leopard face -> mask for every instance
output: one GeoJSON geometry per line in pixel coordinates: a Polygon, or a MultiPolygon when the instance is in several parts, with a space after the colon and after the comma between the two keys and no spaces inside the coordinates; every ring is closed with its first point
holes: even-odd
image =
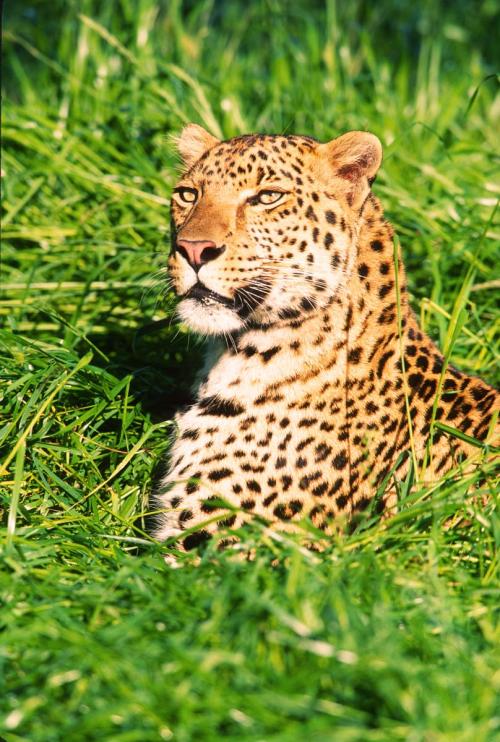
{"type": "Polygon", "coordinates": [[[234,333],[250,326],[264,326],[297,319],[302,315],[329,306],[343,289],[355,261],[357,212],[369,192],[369,183],[381,162],[380,145],[375,136],[362,132],[353,132],[326,144],[320,144],[308,137],[252,135],[220,142],[196,125],[189,125],[181,135],[178,146],[188,169],[174,188],[172,202],[172,251],[168,264],[175,291],[181,300],[178,310],[180,318],[194,330],[208,334],[234,333]]]}

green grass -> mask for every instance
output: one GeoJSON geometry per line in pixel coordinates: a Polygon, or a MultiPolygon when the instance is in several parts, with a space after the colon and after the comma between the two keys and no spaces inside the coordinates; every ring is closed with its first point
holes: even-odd
{"type": "Polygon", "coordinates": [[[334,538],[321,554],[302,549],[300,539],[272,536],[259,522],[240,535],[245,547],[256,549],[252,563],[212,549],[182,557],[183,569],[166,568],[160,546],[146,534],[147,495],[173,433],[172,412],[188,399],[190,382],[201,359],[201,343],[175,324],[174,298],[163,290],[163,278],[169,239],[168,201],[177,166],[168,136],[192,119],[224,137],[252,130],[306,133],[325,140],[351,128],[371,129],[384,141],[385,161],[375,188],[399,234],[408,270],[412,302],[424,326],[459,368],[498,383],[497,306],[498,225],[497,140],[499,108],[495,2],[314,2],[102,1],[9,3],[5,14],[4,37],[2,294],[0,298],[1,498],[3,521],[0,624],[0,735],[8,742],[202,740],[488,742],[499,738],[498,522],[494,462],[472,476],[456,472],[438,486],[409,495],[402,483],[400,513],[390,522],[361,521],[352,535],[334,538]]]}

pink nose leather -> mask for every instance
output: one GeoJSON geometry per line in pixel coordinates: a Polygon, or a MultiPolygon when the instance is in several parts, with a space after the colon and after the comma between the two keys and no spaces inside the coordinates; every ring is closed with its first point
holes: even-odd
{"type": "Polygon", "coordinates": [[[199,266],[205,262],[209,262],[203,258],[203,253],[207,248],[212,251],[216,248],[216,244],[212,241],[206,240],[194,241],[181,239],[177,241],[177,247],[181,248],[181,252],[184,252],[190,264],[194,266],[199,266]]]}

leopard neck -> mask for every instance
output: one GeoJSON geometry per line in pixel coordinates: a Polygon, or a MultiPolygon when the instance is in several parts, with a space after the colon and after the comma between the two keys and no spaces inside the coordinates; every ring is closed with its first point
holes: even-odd
{"type": "Polygon", "coordinates": [[[401,329],[403,336],[407,331],[409,326],[416,324],[408,302],[406,276],[399,245],[394,243],[394,234],[392,226],[384,219],[383,211],[379,200],[371,193],[361,209],[357,245],[346,289],[346,315],[352,312],[352,320],[349,324],[351,341],[363,336],[374,347],[389,335],[401,329]]]}
{"type": "Polygon", "coordinates": [[[293,320],[279,322],[266,327],[260,326],[251,327],[235,339],[235,350],[245,349],[249,345],[261,353],[290,344],[292,335],[297,335],[296,340],[307,353],[309,363],[327,353],[344,341],[355,342],[363,336],[370,338],[370,342],[375,345],[397,326],[399,317],[403,331],[413,319],[408,305],[405,273],[399,248],[395,254],[392,227],[385,219],[378,199],[371,193],[361,209],[358,233],[355,237],[355,247],[347,259],[346,269],[347,279],[327,306],[293,320]]]}

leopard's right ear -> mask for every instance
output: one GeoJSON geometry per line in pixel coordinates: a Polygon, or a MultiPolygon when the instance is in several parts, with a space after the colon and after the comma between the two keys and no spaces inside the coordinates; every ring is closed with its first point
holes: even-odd
{"type": "Polygon", "coordinates": [[[219,143],[219,140],[199,125],[191,123],[184,127],[181,133],[178,137],[172,137],[185,166],[189,168],[198,160],[201,158],[204,153],[219,143]]]}

